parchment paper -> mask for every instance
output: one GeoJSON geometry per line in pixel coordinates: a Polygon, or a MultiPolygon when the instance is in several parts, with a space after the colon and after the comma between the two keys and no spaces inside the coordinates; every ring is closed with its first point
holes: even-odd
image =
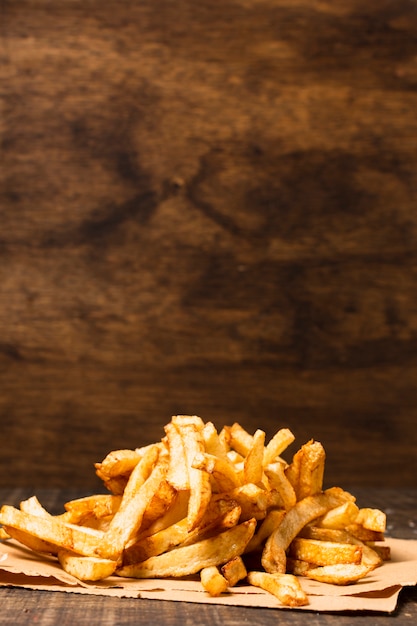
{"type": "MultiPolygon", "coordinates": [[[[33,589],[108,596],[142,598],[267,608],[286,608],[272,595],[258,588],[246,585],[236,586],[229,593],[213,598],[206,593],[198,580],[159,579],[147,580],[128,579],[114,576],[97,583],[82,583],[62,570],[56,559],[34,553],[12,540],[0,542],[0,586],[12,586],[33,589]]],[[[388,538],[385,543],[391,547],[391,560],[385,563],[359,582],[348,586],[339,586],[320,583],[303,578],[300,581],[309,598],[309,605],[290,610],[337,611],[370,611],[391,612],[395,610],[401,589],[405,586],[413,586],[417,584],[417,541],[388,538]]]]}

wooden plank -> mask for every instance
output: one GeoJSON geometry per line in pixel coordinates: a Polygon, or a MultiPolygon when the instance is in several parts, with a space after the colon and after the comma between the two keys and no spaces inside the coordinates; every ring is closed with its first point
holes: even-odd
{"type": "Polygon", "coordinates": [[[328,453],[329,481],[395,485],[415,485],[417,370],[417,214],[415,210],[417,176],[416,12],[408,2],[271,0],[227,0],[220,4],[187,0],[100,1],[6,0],[3,4],[4,73],[0,291],[0,485],[95,486],[92,464],[114,448],[140,445],[160,438],[163,425],[177,412],[196,413],[220,425],[238,420],[252,432],[261,425],[271,436],[279,426],[291,427],[300,443],[311,437],[320,438],[328,453]]]}

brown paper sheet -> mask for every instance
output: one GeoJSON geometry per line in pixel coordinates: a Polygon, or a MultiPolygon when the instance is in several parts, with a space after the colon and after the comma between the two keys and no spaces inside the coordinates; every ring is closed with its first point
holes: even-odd
{"type": "MultiPolygon", "coordinates": [[[[81,582],[63,571],[55,559],[38,555],[11,540],[0,543],[0,586],[14,586],[37,590],[57,591],[84,594],[168,600],[241,606],[273,608],[284,608],[274,596],[258,588],[244,585],[235,587],[231,592],[215,598],[209,596],[197,580],[141,580],[112,577],[97,583],[89,583],[81,582]]],[[[309,598],[309,604],[294,610],[331,611],[367,611],[392,612],[396,609],[399,594],[403,586],[413,586],[417,584],[417,541],[396,539],[385,540],[391,548],[391,561],[385,563],[356,584],[342,587],[320,583],[302,578],[301,583],[309,598]]]]}

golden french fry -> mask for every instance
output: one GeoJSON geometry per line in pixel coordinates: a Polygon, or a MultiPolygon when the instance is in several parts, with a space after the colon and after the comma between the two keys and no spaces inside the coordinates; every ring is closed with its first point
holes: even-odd
{"type": "Polygon", "coordinates": [[[345,529],[347,525],[353,523],[357,517],[359,509],[355,503],[351,501],[347,501],[341,505],[329,511],[317,521],[317,525],[324,528],[337,529],[345,529]]]}
{"type": "Polygon", "coordinates": [[[3,527],[7,538],[12,538],[34,551],[40,553],[57,554],[59,550],[58,546],[48,541],[37,537],[30,533],[11,527],[3,527]]]}
{"type": "Polygon", "coordinates": [[[264,454],[263,463],[265,467],[270,464],[277,461],[280,462],[279,457],[293,441],[294,441],[295,437],[291,431],[287,428],[282,428],[277,432],[269,442],[265,448],[264,454]]]}
{"type": "Polygon", "coordinates": [[[270,489],[274,489],[281,495],[282,505],[287,511],[295,505],[297,500],[295,490],[287,477],[284,470],[284,465],[277,461],[276,463],[270,464],[265,467],[265,473],[269,481],[269,485],[270,489]]]}
{"type": "Polygon", "coordinates": [[[264,443],[265,443],[265,432],[259,429],[254,434],[252,438],[252,444],[245,458],[243,471],[244,481],[246,483],[261,484],[263,473],[264,443]]]}
{"type": "Polygon", "coordinates": [[[292,463],[286,470],[286,476],[292,484],[298,501],[308,496],[314,495],[322,490],[325,459],[325,452],[322,443],[311,440],[302,446],[298,452],[294,455],[292,463]]]}
{"type": "Polygon", "coordinates": [[[112,575],[116,568],[117,564],[114,560],[91,557],[79,556],[69,551],[60,550],[58,553],[58,560],[65,571],[80,580],[87,581],[96,581],[104,579],[112,575]]]}
{"type": "Polygon", "coordinates": [[[142,563],[125,566],[115,572],[122,577],[147,578],[181,577],[196,573],[207,567],[221,565],[242,553],[253,535],[256,524],[256,520],[250,520],[214,536],[188,546],[175,548],[158,556],[151,557],[142,563]]]}
{"type": "Polygon", "coordinates": [[[321,582],[338,585],[347,585],[355,582],[365,577],[365,576],[373,569],[362,564],[337,564],[333,565],[328,565],[321,567],[307,569],[304,575],[309,578],[316,581],[321,582]]]}
{"type": "Polygon", "coordinates": [[[355,523],[347,525],[345,529],[352,535],[358,539],[362,541],[382,541],[384,538],[384,533],[379,531],[371,530],[364,528],[362,525],[355,522],[355,523]]]}
{"type": "Polygon", "coordinates": [[[300,531],[299,536],[301,535],[307,539],[312,539],[321,542],[334,542],[338,544],[349,544],[359,546],[362,552],[361,563],[372,568],[378,567],[381,564],[382,560],[377,551],[352,535],[345,530],[324,528],[307,525],[300,531]]]}
{"type": "Polygon", "coordinates": [[[155,493],[144,512],[141,527],[141,532],[153,524],[157,520],[161,519],[168,510],[175,499],[177,494],[177,492],[168,481],[165,477],[161,482],[156,493],[155,493]]]}
{"type": "Polygon", "coordinates": [[[216,457],[227,461],[228,459],[227,455],[228,447],[225,443],[220,437],[213,423],[208,421],[204,426],[202,433],[203,438],[206,452],[216,457]]]}
{"type": "Polygon", "coordinates": [[[289,549],[289,555],[295,559],[305,561],[312,564],[322,566],[331,564],[350,563],[359,564],[362,559],[362,550],[360,546],[353,544],[330,542],[315,540],[296,537],[291,543],[289,549]]]}
{"type": "Polygon", "coordinates": [[[129,475],[139,461],[141,457],[136,451],[127,449],[128,450],[118,450],[110,452],[101,463],[95,463],[96,472],[99,477],[104,480],[122,475],[129,475]]]}
{"type": "Polygon", "coordinates": [[[175,424],[171,422],[164,427],[166,433],[169,456],[169,469],[167,475],[167,479],[174,488],[179,491],[184,491],[189,490],[190,486],[187,462],[182,437],[175,424]]]}
{"type": "Polygon", "coordinates": [[[51,517],[42,517],[21,511],[9,505],[4,505],[0,510],[0,523],[7,528],[10,527],[9,531],[13,528],[29,534],[61,548],[70,549],[79,554],[85,556],[96,556],[96,551],[104,534],[99,531],[84,527],[80,527],[66,523],[51,517]]]}
{"type": "Polygon", "coordinates": [[[302,606],[308,604],[308,599],[300,584],[299,580],[294,576],[290,574],[274,574],[257,571],[252,571],[248,573],[248,579],[249,583],[265,590],[277,597],[280,602],[287,606],[302,606]]]}
{"type": "Polygon", "coordinates": [[[223,593],[228,590],[228,582],[220,572],[216,566],[210,566],[202,569],[200,573],[200,578],[202,585],[207,592],[213,597],[219,596],[223,593]]]}
{"type": "Polygon", "coordinates": [[[122,495],[100,494],[85,497],[67,502],[64,506],[68,514],[68,521],[79,524],[81,521],[85,524],[85,520],[92,517],[96,519],[100,519],[109,516],[113,516],[119,508],[122,499],[122,495]]]}
{"type": "Polygon", "coordinates": [[[228,430],[229,446],[235,450],[241,455],[245,458],[249,452],[253,444],[253,438],[241,425],[236,422],[230,427],[224,427],[228,430]]]}
{"type": "Polygon", "coordinates": [[[364,529],[377,532],[384,533],[386,529],[386,517],[385,513],[377,509],[367,508],[360,508],[356,520],[354,520],[355,523],[363,526],[364,529]]]}
{"type": "Polygon", "coordinates": [[[189,529],[192,530],[197,527],[207,508],[211,497],[211,489],[210,478],[207,472],[196,468],[192,465],[197,454],[204,452],[204,445],[201,429],[195,421],[190,421],[189,416],[177,416],[175,424],[179,430],[183,443],[189,478],[190,496],[188,506],[188,521],[189,529]]]}
{"type": "Polygon", "coordinates": [[[241,556],[236,556],[221,567],[221,571],[224,577],[227,581],[228,586],[231,587],[235,586],[239,581],[244,579],[247,575],[247,571],[244,563],[241,556]]]}

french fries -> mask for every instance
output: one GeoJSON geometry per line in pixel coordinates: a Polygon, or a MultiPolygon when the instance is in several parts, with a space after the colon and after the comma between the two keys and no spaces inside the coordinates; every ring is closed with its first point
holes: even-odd
{"type": "Polygon", "coordinates": [[[289,428],[281,428],[267,443],[265,431],[259,429],[252,435],[237,422],[218,431],[212,422],[204,423],[199,416],[177,415],[165,426],[161,441],[141,448],[117,450],[109,453],[102,462],[95,464],[96,473],[109,492],[66,502],[62,515],[51,515],[34,496],[20,503],[19,509],[5,504],[0,511],[0,540],[13,539],[36,552],[52,555],[66,572],[83,581],[99,581],[111,576],[143,578],[198,576],[205,591],[214,598],[242,582],[267,590],[285,606],[303,606],[309,601],[302,587],[303,577],[337,585],[355,583],[390,557],[388,548],[383,544],[386,525],[385,515],[381,510],[358,507],[352,494],[338,487],[323,489],[325,453],[321,443],[311,440],[300,447],[288,463],[282,456],[295,439],[289,428]]]}

